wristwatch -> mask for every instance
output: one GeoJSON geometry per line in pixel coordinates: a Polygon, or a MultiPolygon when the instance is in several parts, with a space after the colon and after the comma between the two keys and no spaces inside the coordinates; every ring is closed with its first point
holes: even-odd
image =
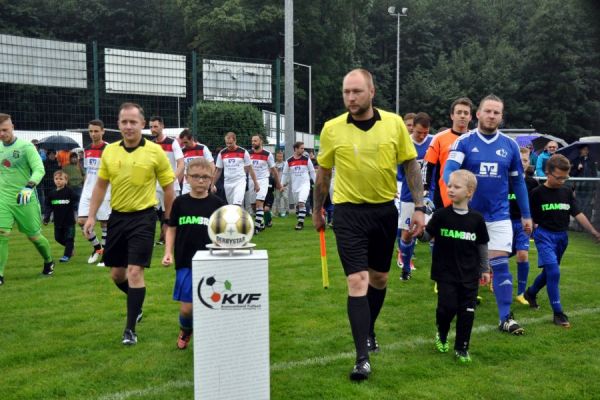
{"type": "Polygon", "coordinates": [[[414,211],[421,211],[422,213],[426,213],[426,207],[424,206],[416,206],[414,209],[414,211]]]}

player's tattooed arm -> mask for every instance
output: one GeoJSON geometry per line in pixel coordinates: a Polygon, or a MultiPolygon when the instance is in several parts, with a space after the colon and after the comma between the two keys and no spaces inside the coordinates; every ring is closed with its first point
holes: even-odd
{"type": "Polygon", "coordinates": [[[419,165],[415,159],[404,161],[403,165],[407,181],[415,206],[423,206],[423,182],[421,172],[419,165]]]}

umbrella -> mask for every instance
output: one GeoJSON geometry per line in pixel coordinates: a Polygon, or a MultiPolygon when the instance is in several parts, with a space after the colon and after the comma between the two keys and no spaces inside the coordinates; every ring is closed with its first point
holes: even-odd
{"type": "Polygon", "coordinates": [[[531,144],[532,143],[535,151],[539,153],[544,150],[546,144],[550,141],[554,141],[558,143],[559,148],[568,146],[567,142],[560,138],[550,135],[546,135],[544,134],[532,140],[531,144]]]}
{"type": "Polygon", "coordinates": [[[588,137],[584,137],[579,140],[565,147],[558,150],[557,153],[565,156],[571,161],[575,160],[579,155],[580,148],[584,146],[588,146],[589,152],[589,157],[596,161],[600,161],[600,136],[592,136],[588,137]]]}
{"type": "Polygon", "coordinates": [[[52,135],[39,140],[39,147],[48,150],[52,150],[56,151],[61,150],[70,150],[81,146],[76,141],[68,136],[59,135],[52,135]]]}
{"type": "Polygon", "coordinates": [[[532,141],[540,136],[539,134],[533,134],[531,135],[520,135],[515,137],[515,139],[519,147],[526,147],[529,145],[531,145],[532,141]]]}

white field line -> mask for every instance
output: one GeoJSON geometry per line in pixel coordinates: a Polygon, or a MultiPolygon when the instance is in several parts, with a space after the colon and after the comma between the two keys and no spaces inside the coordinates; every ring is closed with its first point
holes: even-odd
{"type": "MultiPolygon", "coordinates": [[[[325,365],[339,360],[348,359],[352,359],[356,356],[353,351],[339,353],[321,357],[316,357],[293,361],[279,362],[271,365],[271,372],[283,371],[301,367],[320,365],[325,365]]],[[[193,381],[174,381],[162,385],[143,389],[119,392],[99,397],[98,400],[125,400],[133,396],[140,397],[146,395],[154,395],[165,392],[171,389],[189,387],[193,386],[193,381]]],[[[433,343],[433,336],[430,337],[418,337],[387,344],[383,348],[385,351],[406,348],[413,348],[421,345],[433,343]]],[[[519,320],[525,328],[529,325],[542,323],[551,321],[551,314],[548,313],[535,318],[520,318],[519,320]]],[[[576,316],[600,313],[600,308],[586,308],[569,312],[568,316],[576,316]]],[[[473,334],[484,333],[494,331],[498,329],[497,325],[481,325],[473,328],[473,334]]]]}

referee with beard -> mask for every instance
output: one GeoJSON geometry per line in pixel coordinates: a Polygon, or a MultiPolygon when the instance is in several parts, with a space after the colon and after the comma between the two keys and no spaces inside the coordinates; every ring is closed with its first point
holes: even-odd
{"type": "Polygon", "coordinates": [[[326,228],[321,208],[329,191],[333,166],[336,171],[334,187],[334,229],[339,255],[347,278],[348,292],[347,311],[356,351],[356,362],[349,379],[357,381],[367,379],[371,371],[369,352],[380,351],[375,338],[374,325],[384,302],[388,277],[397,229],[397,211],[393,201],[397,190],[396,179],[397,164],[403,164],[415,206],[411,229],[413,236],[419,235],[424,227],[423,187],[420,170],[416,159],[417,153],[402,119],[395,114],[374,108],[372,103],[375,92],[372,75],[364,69],[355,69],[347,74],[343,81],[343,99],[348,112],[326,122],[321,134],[321,145],[318,160],[319,165],[314,192],[314,205],[313,222],[317,232],[326,228]]]}
{"type": "Polygon", "coordinates": [[[105,265],[111,268],[111,277],[117,287],[127,295],[127,319],[122,341],[123,345],[133,345],[137,344],[136,324],[141,318],[146,291],[144,276],[144,269],[149,267],[151,262],[157,218],[155,208],[157,204],[156,195],[156,181],[163,188],[165,196],[165,218],[168,218],[174,198],[173,184],[175,176],[168,159],[161,146],[151,142],[142,137],[142,130],[145,125],[145,119],[142,107],[134,103],[125,103],[120,106],[118,124],[123,140],[107,145],[102,155],[97,181],[93,191],[87,220],[83,228],[84,233],[92,231],[95,224],[96,213],[106,193],[109,183],[111,187],[111,204],[112,212],[108,221],[108,229],[104,257],[105,265]]]}

